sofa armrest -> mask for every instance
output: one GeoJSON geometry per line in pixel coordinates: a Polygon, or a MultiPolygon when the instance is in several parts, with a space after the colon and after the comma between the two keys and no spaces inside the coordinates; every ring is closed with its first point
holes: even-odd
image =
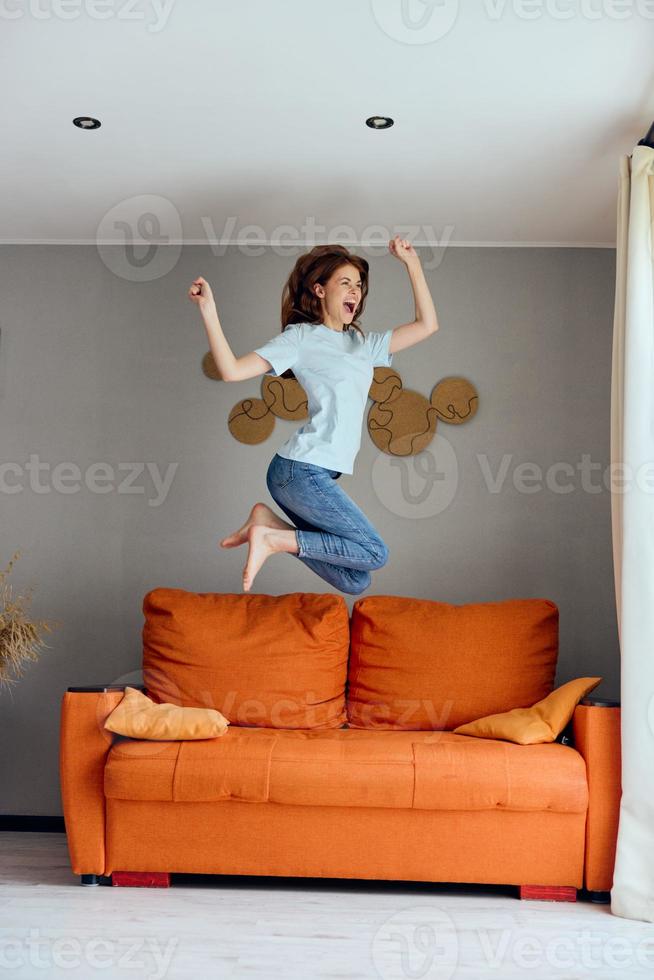
{"type": "Polygon", "coordinates": [[[109,692],[118,691],[123,692],[126,686],[132,687],[142,691],[146,690],[145,685],[135,684],[129,684],[131,685],[98,685],[75,687],[75,686],[66,688],[68,692],[82,693],[99,692],[109,692]]]}
{"type": "Polygon", "coordinates": [[[621,792],[621,718],[619,702],[591,697],[584,698],[577,706],[572,719],[574,747],[582,756],[586,764],[589,798],[587,818],[584,869],[584,886],[590,891],[610,891],[612,887],[616,848],[621,792]]]}
{"type": "Polygon", "coordinates": [[[64,820],[72,869],[75,874],[104,874],[105,862],[105,816],[104,771],[106,759],[115,735],[104,728],[105,720],[122,699],[124,687],[108,685],[88,688],[69,688],[63,695],[61,706],[59,771],[64,820]]]}

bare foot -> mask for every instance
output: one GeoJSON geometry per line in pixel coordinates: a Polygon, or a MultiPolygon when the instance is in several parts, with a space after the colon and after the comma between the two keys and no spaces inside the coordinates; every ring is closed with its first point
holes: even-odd
{"type": "Polygon", "coordinates": [[[273,528],[286,529],[294,529],[294,525],[291,524],[278,517],[265,503],[257,502],[252,508],[249,517],[243,526],[237,531],[221,540],[220,545],[227,548],[238,546],[244,543],[247,539],[249,527],[257,525],[273,528]]]}
{"type": "Polygon", "coordinates": [[[277,529],[255,524],[250,526],[247,532],[247,538],[249,549],[248,557],[243,574],[243,585],[244,591],[249,591],[256,575],[267,558],[274,553],[297,550],[297,543],[294,529],[290,531],[277,529]]]}

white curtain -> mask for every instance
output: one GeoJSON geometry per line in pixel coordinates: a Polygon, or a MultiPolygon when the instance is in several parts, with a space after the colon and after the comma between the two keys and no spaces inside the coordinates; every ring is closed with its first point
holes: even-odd
{"type": "Polygon", "coordinates": [[[652,244],[654,219],[654,149],[640,144],[620,161],[617,219],[616,285],[613,338],[611,405],[612,522],[614,573],[621,661],[622,793],[613,884],[611,891],[611,913],[627,918],[654,922],[654,264],[652,244]]]}

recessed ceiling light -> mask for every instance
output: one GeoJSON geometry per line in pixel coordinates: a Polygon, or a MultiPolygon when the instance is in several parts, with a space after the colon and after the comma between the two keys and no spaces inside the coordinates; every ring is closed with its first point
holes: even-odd
{"type": "Polygon", "coordinates": [[[389,117],[381,116],[371,116],[366,121],[367,126],[374,129],[386,129],[394,125],[394,120],[389,117]]]}
{"type": "Polygon", "coordinates": [[[79,128],[87,130],[100,128],[101,124],[100,121],[92,117],[82,116],[73,119],[73,124],[79,128]]]}

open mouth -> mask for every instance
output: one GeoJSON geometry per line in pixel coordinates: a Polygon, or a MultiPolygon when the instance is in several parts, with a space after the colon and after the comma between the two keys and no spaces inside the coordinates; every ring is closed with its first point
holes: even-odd
{"type": "Polygon", "coordinates": [[[352,301],[345,301],[343,306],[347,309],[350,314],[353,314],[355,310],[356,306],[356,304],[352,301]]]}

